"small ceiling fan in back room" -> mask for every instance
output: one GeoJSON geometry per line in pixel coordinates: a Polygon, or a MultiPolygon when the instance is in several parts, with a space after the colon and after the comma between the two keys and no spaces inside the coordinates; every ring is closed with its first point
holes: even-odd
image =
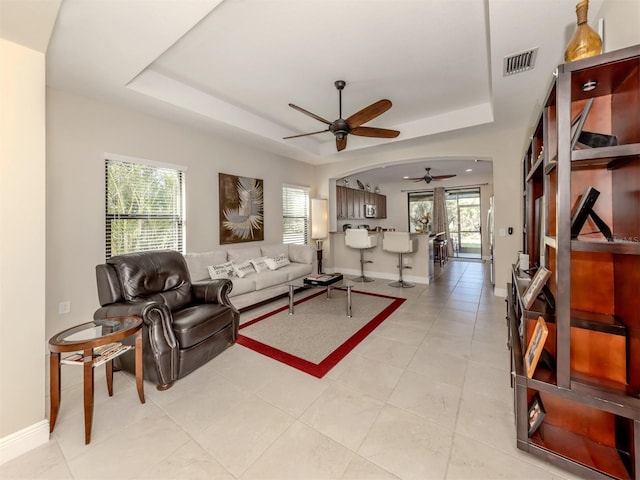
{"type": "Polygon", "coordinates": [[[426,173],[423,177],[410,177],[405,179],[410,180],[417,182],[423,181],[428,184],[432,182],[430,181],[437,180],[435,181],[454,177],[457,175],[456,174],[440,175],[431,175],[430,173],[431,167],[425,167],[426,173]]]}
{"type": "Polygon", "coordinates": [[[364,108],[345,119],[342,118],[342,91],[347,83],[343,80],[339,80],[334,83],[339,92],[339,118],[331,122],[296,105],[289,103],[289,106],[329,126],[327,129],[308,133],[283,137],[283,139],[288,139],[317,134],[327,132],[331,132],[335,135],[337,152],[345,149],[347,144],[347,135],[350,134],[360,136],[380,138],[394,138],[398,136],[400,132],[396,130],[361,126],[365,123],[377,117],[392,107],[392,102],[387,99],[380,100],[364,108]]]}

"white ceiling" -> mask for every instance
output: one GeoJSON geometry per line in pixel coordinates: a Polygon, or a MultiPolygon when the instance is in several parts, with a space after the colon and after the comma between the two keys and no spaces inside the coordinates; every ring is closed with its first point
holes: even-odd
{"type": "MultiPolygon", "coordinates": [[[[347,161],[382,148],[390,161],[402,161],[393,151],[410,140],[412,147],[427,159],[429,135],[485,124],[501,128],[507,125],[528,128],[575,25],[575,0],[118,0],[62,0],[47,52],[47,84],[52,87],[124,105],[194,127],[209,130],[279,154],[313,164],[347,161]],[[397,139],[374,139],[349,135],[346,151],[336,152],[334,136],[330,132],[284,141],[284,136],[323,130],[325,125],[287,106],[292,102],[330,121],[338,118],[338,94],[333,81],[340,79],[348,82],[343,94],[343,118],[382,98],[391,99],[394,107],[365,125],[401,131],[397,139]],[[503,57],[538,47],[535,70],[503,78],[503,57]]],[[[41,35],[43,29],[24,21],[38,12],[55,11],[58,0],[0,0],[2,36],[11,39],[41,35]]],[[[598,12],[603,0],[590,0],[590,20],[598,12]]],[[[458,161],[449,168],[465,168],[467,163],[458,161]]],[[[416,176],[423,168],[423,163],[407,175],[416,176]]]]}

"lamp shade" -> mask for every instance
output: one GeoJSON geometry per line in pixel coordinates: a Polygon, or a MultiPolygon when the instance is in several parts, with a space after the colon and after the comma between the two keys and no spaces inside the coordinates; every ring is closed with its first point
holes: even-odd
{"type": "Polygon", "coordinates": [[[327,238],[328,234],[328,201],[325,199],[311,199],[311,238],[317,240],[327,238]]]}

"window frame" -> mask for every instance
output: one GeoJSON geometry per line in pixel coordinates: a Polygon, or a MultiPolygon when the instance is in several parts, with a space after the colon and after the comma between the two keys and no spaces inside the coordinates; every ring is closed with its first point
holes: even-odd
{"type": "MultiPolygon", "coordinates": [[[[187,167],[185,166],[161,162],[118,154],[104,153],[104,174],[105,188],[104,193],[105,207],[105,259],[114,256],[111,235],[112,223],[117,220],[174,220],[176,225],[175,232],[176,237],[174,246],[176,250],[183,254],[185,253],[186,237],[186,177],[187,167]],[[143,214],[109,213],[109,166],[114,163],[128,163],[156,170],[174,170],[177,174],[178,188],[177,213],[152,215],[148,213],[143,214]]],[[[168,248],[164,245],[155,245],[155,248],[149,248],[149,250],[168,248]]],[[[120,252],[116,254],[135,253],[131,252],[120,252]]]]}
{"type": "Polygon", "coordinates": [[[282,189],[282,240],[284,244],[292,244],[309,245],[310,239],[310,187],[288,184],[283,184],[282,189]],[[304,194],[304,211],[304,215],[294,215],[295,212],[287,216],[289,210],[285,204],[286,199],[286,195],[289,190],[293,196],[293,193],[297,191],[304,194]],[[302,219],[303,223],[303,235],[287,235],[287,222],[292,219],[302,219]],[[301,239],[304,243],[299,243],[301,239]]]}

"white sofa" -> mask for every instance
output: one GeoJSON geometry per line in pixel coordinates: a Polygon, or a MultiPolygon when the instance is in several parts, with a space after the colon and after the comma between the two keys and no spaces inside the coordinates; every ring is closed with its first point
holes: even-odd
{"type": "Polygon", "coordinates": [[[212,251],[199,253],[186,253],[185,257],[192,281],[210,278],[208,267],[231,261],[238,264],[261,257],[273,258],[283,254],[287,255],[290,263],[275,270],[267,270],[259,272],[254,271],[241,278],[236,275],[231,276],[233,288],[229,296],[230,300],[237,309],[243,309],[288,292],[287,283],[315,272],[316,254],[314,247],[306,245],[278,244],[261,246],[220,248],[212,251]]]}

